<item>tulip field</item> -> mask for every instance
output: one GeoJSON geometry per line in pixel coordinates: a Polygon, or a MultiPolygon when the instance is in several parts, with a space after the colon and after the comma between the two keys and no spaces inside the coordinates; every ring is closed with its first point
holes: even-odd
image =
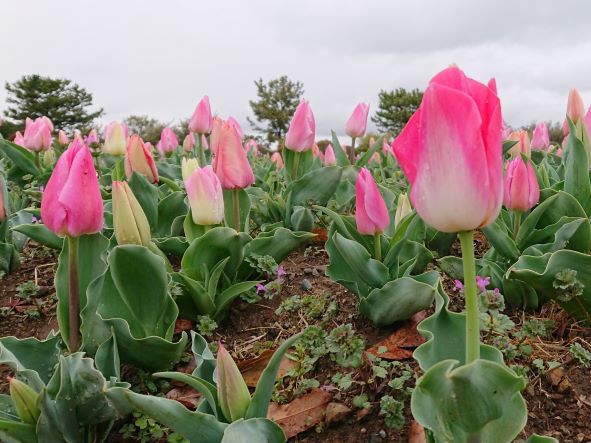
{"type": "Polygon", "coordinates": [[[316,130],[312,102],[300,101],[283,140],[270,147],[244,134],[241,123],[228,116],[212,115],[209,96],[202,97],[188,123],[188,135],[181,140],[168,126],[155,147],[119,122],[110,122],[102,132],[67,133],[45,116],[30,115],[22,131],[0,141],[0,441],[12,443],[169,442],[217,443],[280,442],[591,442],[591,114],[574,88],[566,99],[562,141],[550,141],[547,123],[539,122],[533,132],[507,127],[502,114],[502,95],[493,80],[471,78],[454,65],[436,74],[426,86],[421,105],[399,134],[367,135],[368,104],[343,111],[343,125],[321,144],[316,130]]]}

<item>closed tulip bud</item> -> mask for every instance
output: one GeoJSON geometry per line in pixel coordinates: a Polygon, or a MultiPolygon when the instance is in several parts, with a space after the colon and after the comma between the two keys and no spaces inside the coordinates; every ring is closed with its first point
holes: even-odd
{"type": "Polygon", "coordinates": [[[257,143],[256,142],[254,139],[251,139],[247,141],[245,145],[245,149],[247,153],[252,152],[252,155],[255,157],[259,156],[258,155],[257,143]]]}
{"type": "Polygon", "coordinates": [[[147,150],[151,153],[152,153],[156,150],[155,149],[152,143],[149,142],[145,142],[144,145],[147,150]]]}
{"type": "Polygon", "coordinates": [[[398,198],[396,211],[395,216],[395,225],[397,228],[400,222],[403,219],[412,212],[412,207],[409,199],[406,193],[401,193],[398,198]]]}
{"type": "Polygon", "coordinates": [[[389,155],[389,154],[393,155],[392,149],[391,146],[385,138],[383,141],[382,151],[385,156],[389,155]]]}
{"type": "Polygon", "coordinates": [[[533,135],[531,143],[531,148],[534,149],[545,150],[550,146],[549,133],[547,124],[545,122],[541,122],[536,125],[533,131],[533,135]]]}
{"type": "Polygon", "coordinates": [[[126,150],[128,135],[128,129],[126,124],[115,121],[108,124],[105,129],[104,135],[105,141],[103,147],[103,152],[113,155],[124,155],[126,150]]]}
{"type": "Polygon", "coordinates": [[[192,133],[190,133],[184,138],[183,143],[183,150],[187,153],[192,151],[195,145],[195,139],[192,133]]]}
{"type": "Polygon", "coordinates": [[[150,183],[154,183],[158,182],[158,174],[154,160],[149,150],[147,149],[139,135],[135,134],[129,138],[127,146],[124,165],[127,178],[130,179],[134,171],[135,172],[145,176],[150,183]]]}
{"type": "Polygon", "coordinates": [[[517,141],[517,142],[508,152],[513,158],[522,154],[529,158],[531,155],[531,146],[528,131],[522,130],[512,132],[506,140],[517,141]]]}
{"type": "Polygon", "coordinates": [[[52,166],[55,162],[56,158],[55,152],[53,149],[51,149],[42,152],[40,156],[41,163],[44,167],[48,168],[52,166]]]}
{"type": "Polygon", "coordinates": [[[382,159],[378,152],[375,152],[370,158],[369,163],[381,164],[382,160],[382,159]]]}
{"type": "Polygon", "coordinates": [[[197,159],[193,158],[189,159],[183,158],[182,161],[181,165],[181,169],[183,181],[186,181],[190,177],[194,170],[198,168],[199,166],[197,159]]]}
{"type": "Polygon", "coordinates": [[[7,213],[7,199],[5,193],[5,184],[2,177],[0,175],[0,223],[1,223],[5,220],[7,213]]]}
{"type": "Polygon", "coordinates": [[[366,169],[362,168],[357,176],[356,185],[356,208],[355,217],[358,231],[362,234],[371,235],[382,232],[388,227],[390,220],[387,207],[370,172],[366,169]]]}
{"type": "Polygon", "coordinates": [[[113,222],[115,235],[118,245],[129,244],[148,246],[151,240],[150,226],[146,216],[141,206],[127,183],[123,181],[113,181],[112,187],[113,222]]]}
{"type": "Polygon", "coordinates": [[[66,146],[69,144],[69,140],[67,135],[66,134],[63,130],[60,130],[58,134],[58,143],[62,146],[66,146]]]}
{"type": "Polygon", "coordinates": [[[242,129],[240,125],[237,120],[233,117],[230,116],[227,121],[227,123],[228,123],[235,127],[236,130],[241,140],[244,138],[244,134],[242,129]]]}
{"type": "Polygon", "coordinates": [[[203,168],[196,167],[189,177],[185,179],[185,185],[191,210],[192,217],[195,224],[202,225],[215,225],[221,223],[224,217],[224,208],[223,193],[220,181],[210,164],[203,168]]]}
{"type": "Polygon", "coordinates": [[[208,96],[204,96],[197,106],[189,122],[189,130],[196,133],[201,134],[210,134],[212,130],[212,124],[213,124],[209,98],[208,96]]]}
{"type": "Polygon", "coordinates": [[[24,139],[24,138],[20,131],[17,131],[14,138],[13,142],[18,145],[24,147],[25,144],[24,139]]]}
{"type": "Polygon", "coordinates": [[[217,357],[217,367],[216,365],[217,378],[218,400],[222,411],[226,419],[231,422],[244,418],[250,405],[251,399],[250,393],[246,384],[234,360],[224,347],[220,342],[217,357]]]}
{"type": "Polygon", "coordinates": [[[99,137],[96,130],[92,129],[88,134],[85,139],[85,144],[89,145],[95,145],[99,143],[99,137]]]}
{"type": "Polygon", "coordinates": [[[336,157],[334,151],[334,150],[331,144],[328,144],[325,150],[324,161],[325,166],[332,166],[336,165],[336,157]]]}
{"type": "Polygon", "coordinates": [[[313,148],[315,137],[315,121],[313,113],[309,105],[308,101],[302,100],[298,106],[293,116],[288,130],[286,134],[285,143],[285,147],[290,150],[298,152],[306,151],[313,148]]]}
{"type": "Polygon", "coordinates": [[[34,120],[27,118],[24,133],[22,146],[34,152],[38,152],[49,149],[51,146],[52,140],[51,133],[53,125],[49,119],[45,117],[40,117],[34,120]]]}
{"type": "Polygon", "coordinates": [[[11,398],[17,413],[21,420],[25,423],[35,425],[40,415],[40,411],[38,405],[39,394],[26,384],[23,382],[15,378],[9,378],[9,389],[11,398]]]}
{"type": "Polygon", "coordinates": [[[354,138],[361,137],[365,134],[367,124],[367,120],[369,111],[369,105],[365,103],[359,103],[355,108],[352,114],[348,120],[345,127],[347,135],[354,138]]]}
{"type": "Polygon", "coordinates": [[[174,132],[171,128],[167,127],[162,130],[160,142],[159,140],[158,145],[157,143],[157,148],[162,156],[166,156],[171,154],[179,146],[178,140],[174,132]]]}
{"type": "Polygon", "coordinates": [[[46,227],[57,235],[76,237],[86,234],[91,234],[101,231],[103,226],[103,205],[97,177],[89,147],[78,142],[74,142],[60,157],[46,186],[42,196],[41,205],[41,216],[46,227]]]}
{"type": "Polygon", "coordinates": [[[424,94],[421,105],[395,140],[393,146],[396,157],[412,187],[410,198],[415,210],[426,223],[443,232],[455,232],[472,230],[492,223],[499,214],[503,197],[502,145],[501,134],[502,122],[500,102],[494,91],[487,86],[467,77],[458,67],[450,67],[437,74],[430,82],[424,94]]]}
{"type": "Polygon", "coordinates": [[[277,152],[276,152],[271,155],[271,161],[275,163],[276,165],[276,169],[279,170],[283,168],[284,166],[283,160],[281,154],[277,152]]]}
{"type": "Polygon", "coordinates": [[[524,212],[529,210],[537,204],[540,196],[539,186],[534,168],[529,160],[525,162],[520,156],[513,159],[508,162],[504,180],[504,194],[503,203],[507,209],[520,212],[524,212]]]}
{"type": "Polygon", "coordinates": [[[234,126],[228,123],[223,123],[220,129],[219,142],[218,141],[217,153],[214,158],[213,167],[215,172],[220,180],[223,189],[241,189],[253,184],[255,180],[254,175],[246,154],[242,146],[239,134],[234,126]]]}
{"type": "Polygon", "coordinates": [[[313,157],[320,157],[321,152],[317,144],[315,142],[312,148],[313,157]]]}
{"type": "Polygon", "coordinates": [[[567,105],[567,116],[575,123],[584,117],[585,112],[584,105],[582,98],[578,90],[573,88],[569,93],[567,105]]]}
{"type": "Polygon", "coordinates": [[[214,156],[217,152],[219,142],[221,135],[221,131],[222,127],[225,122],[219,117],[214,117],[213,119],[212,130],[210,138],[210,143],[209,148],[214,156]]]}

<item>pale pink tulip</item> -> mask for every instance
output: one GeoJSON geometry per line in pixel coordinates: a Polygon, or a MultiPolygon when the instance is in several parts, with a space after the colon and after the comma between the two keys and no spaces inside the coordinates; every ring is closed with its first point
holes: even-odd
{"type": "Polygon", "coordinates": [[[227,120],[227,124],[228,123],[235,127],[240,138],[241,141],[244,137],[244,134],[242,129],[240,125],[236,119],[234,117],[230,116],[227,120]]]}
{"type": "Polygon", "coordinates": [[[276,165],[276,169],[279,170],[283,168],[284,166],[283,160],[281,154],[278,152],[274,152],[271,156],[271,161],[275,163],[276,165]]]}
{"type": "Polygon", "coordinates": [[[25,142],[24,139],[24,138],[20,131],[17,131],[14,138],[13,143],[14,143],[18,145],[24,147],[25,142]]]}
{"type": "Polygon", "coordinates": [[[57,235],[76,237],[101,231],[103,226],[103,205],[97,177],[89,147],[76,141],[61,155],[43,192],[41,203],[41,216],[46,227],[57,235]]]}
{"type": "Polygon", "coordinates": [[[27,118],[26,121],[23,139],[23,146],[28,149],[34,152],[38,152],[50,149],[52,141],[51,133],[53,125],[51,124],[50,120],[45,117],[40,117],[34,120],[27,118]]]}
{"type": "Polygon", "coordinates": [[[221,129],[223,124],[225,123],[224,120],[217,116],[213,118],[212,130],[210,138],[210,149],[212,154],[215,155],[217,152],[219,141],[221,134],[221,129]]]}
{"type": "Polygon", "coordinates": [[[128,138],[128,127],[123,123],[113,121],[106,126],[104,133],[104,137],[105,141],[102,148],[103,152],[113,155],[123,155],[125,154],[128,138]]]}
{"type": "Polygon", "coordinates": [[[162,131],[160,140],[157,144],[157,148],[161,155],[164,156],[169,155],[176,150],[179,144],[176,135],[172,129],[166,126],[162,131]]]}
{"type": "Polygon", "coordinates": [[[133,134],[129,139],[127,146],[124,165],[127,178],[130,179],[134,171],[135,172],[145,176],[150,183],[158,183],[158,172],[152,156],[150,152],[138,134],[133,134]]]}
{"type": "Polygon", "coordinates": [[[365,134],[367,124],[367,120],[369,111],[369,104],[361,102],[357,105],[354,110],[352,114],[347,121],[345,128],[347,135],[354,138],[361,137],[365,134]]]}
{"type": "Polygon", "coordinates": [[[567,116],[575,123],[579,120],[584,118],[585,113],[583,100],[578,90],[574,88],[569,92],[567,107],[567,116]]]}
{"type": "Polygon", "coordinates": [[[524,130],[517,131],[513,131],[506,140],[514,141],[518,141],[515,145],[509,149],[508,153],[513,157],[523,154],[530,158],[531,152],[531,145],[528,132],[524,130]]]}
{"type": "Polygon", "coordinates": [[[221,124],[217,150],[213,163],[213,167],[224,189],[241,189],[253,184],[255,180],[254,175],[246,154],[241,143],[240,136],[235,126],[229,123],[223,123],[221,124]]]}
{"type": "Polygon", "coordinates": [[[424,94],[422,103],[393,144],[394,151],[398,161],[412,186],[411,201],[417,212],[425,222],[443,232],[467,231],[486,226],[495,220],[500,211],[503,195],[502,141],[501,137],[502,119],[499,99],[489,87],[468,77],[457,67],[450,67],[437,74],[431,81],[424,94]]]}
{"type": "Polygon", "coordinates": [[[204,96],[197,106],[189,122],[189,130],[196,133],[201,134],[210,134],[212,130],[212,117],[210,105],[209,98],[208,96],[204,96]]]}
{"type": "Polygon", "coordinates": [[[183,148],[185,152],[191,152],[194,148],[195,143],[195,139],[193,133],[190,133],[184,138],[183,143],[183,148]]]}
{"type": "Polygon", "coordinates": [[[502,138],[503,140],[507,140],[510,135],[513,131],[513,130],[507,123],[503,121],[502,132],[502,138]]]}
{"type": "Polygon", "coordinates": [[[224,208],[223,193],[220,181],[210,164],[203,168],[196,167],[189,177],[185,181],[185,185],[191,210],[192,218],[195,224],[202,225],[215,225],[221,223],[224,217],[224,208]]]}
{"type": "Polygon", "coordinates": [[[531,142],[531,149],[546,150],[550,146],[549,133],[547,124],[545,122],[541,122],[536,125],[533,131],[533,136],[531,142]]]}
{"type": "Polygon", "coordinates": [[[298,152],[306,151],[313,148],[315,136],[315,121],[313,113],[307,101],[302,100],[296,109],[287,132],[285,140],[285,147],[290,150],[298,152]]]}
{"type": "Polygon", "coordinates": [[[321,152],[317,144],[315,142],[312,148],[313,157],[320,157],[321,153],[321,152]]]}
{"type": "Polygon", "coordinates": [[[356,182],[356,209],[355,216],[358,232],[367,235],[372,235],[383,232],[388,226],[390,222],[388,210],[383,198],[370,172],[363,167],[359,172],[356,182]]]}
{"type": "Polygon", "coordinates": [[[336,158],[334,150],[331,144],[328,144],[325,150],[324,161],[325,166],[332,166],[336,165],[336,158]]]}
{"type": "Polygon", "coordinates": [[[66,134],[63,130],[60,130],[58,134],[58,143],[62,146],[66,146],[69,144],[69,140],[67,135],[66,134]]]}
{"type": "Polygon", "coordinates": [[[540,196],[540,189],[534,169],[529,159],[526,164],[521,157],[517,157],[508,162],[504,180],[504,194],[503,203],[505,207],[513,211],[526,212],[536,205],[540,196]]]}
{"type": "Polygon", "coordinates": [[[98,144],[100,140],[96,130],[92,129],[85,138],[84,143],[90,146],[91,145],[98,144]]]}

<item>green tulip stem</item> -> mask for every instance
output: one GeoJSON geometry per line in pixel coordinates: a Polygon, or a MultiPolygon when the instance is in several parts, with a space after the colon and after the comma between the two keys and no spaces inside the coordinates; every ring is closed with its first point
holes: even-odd
{"type": "Polygon", "coordinates": [[[40,152],[36,151],[35,154],[35,166],[37,166],[37,168],[41,169],[40,160],[40,152]]]}
{"type": "Polygon", "coordinates": [[[382,260],[381,245],[381,233],[377,231],[374,235],[374,258],[379,261],[381,262],[382,260]]]}
{"type": "Polygon", "coordinates": [[[298,172],[299,164],[301,153],[299,152],[294,152],[293,160],[292,164],[291,173],[291,180],[294,181],[296,180],[298,176],[298,172]]]}
{"type": "Polygon", "coordinates": [[[204,148],[202,144],[201,134],[197,133],[194,135],[196,146],[198,152],[199,158],[199,163],[202,168],[206,166],[206,161],[204,152],[204,148]]]}
{"type": "Polygon", "coordinates": [[[479,314],[476,284],[476,276],[473,237],[473,231],[465,231],[459,233],[463,260],[464,282],[464,289],[466,317],[466,365],[480,358],[480,343],[479,314]]]}
{"type": "Polygon", "coordinates": [[[204,234],[208,232],[208,231],[212,229],[212,225],[202,225],[203,232],[204,234]]]}
{"type": "Polygon", "coordinates": [[[513,214],[513,236],[516,240],[521,224],[522,213],[519,211],[514,211],[513,214]]]}
{"type": "Polygon", "coordinates": [[[69,348],[72,353],[77,352],[79,345],[79,286],[78,263],[78,259],[79,241],[78,237],[73,237],[67,236],[68,246],[68,262],[69,278],[68,282],[69,296],[69,304],[68,308],[69,316],[69,348]]]}
{"type": "Polygon", "coordinates": [[[232,189],[232,202],[234,227],[237,232],[241,232],[241,228],[240,205],[240,200],[239,189],[232,189]]]}
{"type": "Polygon", "coordinates": [[[352,140],[349,152],[349,160],[351,165],[354,165],[355,163],[355,147],[356,137],[352,137],[352,140]]]}

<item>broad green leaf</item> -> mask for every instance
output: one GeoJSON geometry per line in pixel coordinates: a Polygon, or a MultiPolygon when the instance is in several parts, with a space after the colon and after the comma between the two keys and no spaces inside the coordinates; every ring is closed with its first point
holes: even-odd
{"type": "Polygon", "coordinates": [[[332,144],[338,166],[344,167],[350,164],[348,157],[341,145],[335,132],[336,131],[331,131],[332,144]]]}
{"type": "MultiPolygon", "coordinates": [[[[571,120],[567,117],[570,133],[567,139],[565,150],[567,152],[566,161],[564,191],[574,196],[585,210],[588,215],[591,213],[591,183],[589,177],[589,154],[584,144],[577,136],[577,129],[571,120]]],[[[582,121],[576,125],[583,125],[582,121]]]]}
{"type": "Polygon", "coordinates": [[[222,320],[222,315],[226,312],[230,305],[239,295],[244,293],[255,287],[256,284],[262,281],[246,281],[237,283],[229,287],[217,296],[215,301],[216,307],[216,313],[214,319],[218,320],[222,320]]]}
{"type": "Polygon", "coordinates": [[[34,425],[28,424],[22,422],[0,419],[0,440],[6,443],[37,443],[37,438],[36,431],[34,425]]]}
{"type": "Polygon", "coordinates": [[[378,152],[382,148],[383,144],[383,140],[384,136],[382,135],[375,141],[373,145],[369,147],[369,149],[356,161],[356,166],[361,167],[365,167],[372,157],[374,153],[378,152]]]}
{"type": "Polygon", "coordinates": [[[214,412],[216,418],[223,417],[223,413],[217,403],[218,395],[217,387],[213,384],[199,377],[179,372],[159,372],[154,374],[155,377],[165,378],[170,379],[189,385],[198,392],[202,394],[214,412]]]}
{"type": "Polygon", "coordinates": [[[512,237],[502,219],[499,217],[495,222],[483,228],[482,230],[490,244],[501,254],[514,262],[519,256],[519,251],[512,237]]]}
{"type": "Polygon", "coordinates": [[[322,205],[326,205],[335,192],[341,178],[342,172],[342,168],[338,166],[331,166],[317,169],[309,172],[296,181],[292,183],[287,192],[291,192],[291,204],[294,206],[298,205],[307,206],[311,203],[322,205]]]}
{"type": "Polygon", "coordinates": [[[95,361],[96,366],[106,379],[113,377],[120,380],[120,359],[115,335],[113,335],[101,344],[96,352],[95,361]]]}
{"type": "Polygon", "coordinates": [[[266,418],[253,418],[247,420],[241,419],[230,424],[224,433],[221,443],[250,443],[255,442],[278,443],[284,443],[286,438],[281,427],[271,420],[266,418]]]}
{"type": "Polygon", "coordinates": [[[192,375],[199,377],[211,383],[215,383],[213,377],[214,372],[216,365],[216,359],[211,351],[207,342],[202,336],[194,331],[191,331],[192,346],[191,349],[195,359],[196,366],[192,373],[192,375]]]}
{"type": "Polygon", "coordinates": [[[39,243],[52,249],[61,250],[64,243],[64,239],[51,232],[45,225],[37,223],[37,224],[28,223],[14,226],[13,230],[23,234],[39,243]]]}
{"type": "Polygon", "coordinates": [[[21,175],[29,174],[35,177],[39,176],[41,172],[35,164],[35,155],[26,149],[0,137],[0,155],[2,155],[9,159],[21,173],[21,175]]]}
{"type": "Polygon", "coordinates": [[[189,209],[187,204],[185,201],[185,195],[181,192],[173,192],[160,201],[158,205],[158,223],[155,230],[157,238],[176,236],[180,234],[182,230],[182,223],[189,209]],[[179,222],[176,222],[176,218],[180,218],[179,222]]]}
{"type": "Polygon", "coordinates": [[[155,232],[158,225],[158,199],[159,195],[158,188],[153,184],[149,182],[145,176],[134,172],[129,182],[129,185],[134,195],[140,204],[147,218],[153,233],[155,232]]]}

